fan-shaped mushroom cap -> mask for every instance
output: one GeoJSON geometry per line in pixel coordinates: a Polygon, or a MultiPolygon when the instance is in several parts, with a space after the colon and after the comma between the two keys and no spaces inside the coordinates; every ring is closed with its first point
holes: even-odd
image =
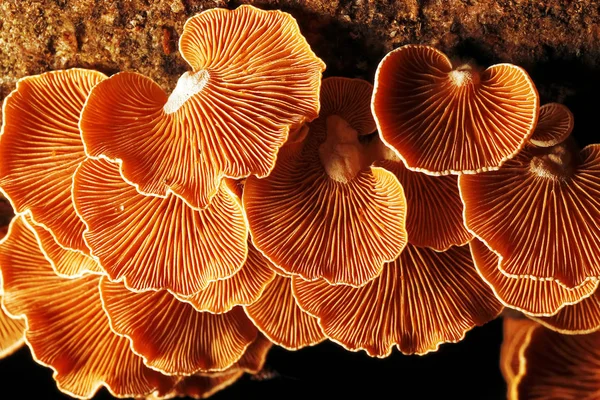
{"type": "Polygon", "coordinates": [[[379,167],[371,167],[368,152],[359,139],[360,135],[370,133],[375,124],[369,124],[370,113],[367,100],[371,85],[361,80],[330,78],[324,80],[321,97],[322,111],[318,119],[310,124],[308,135],[304,141],[286,146],[281,150],[276,167],[267,178],[249,177],[244,188],[243,201],[255,245],[276,265],[289,273],[310,280],[323,278],[329,282],[360,286],[380,274],[384,263],[396,258],[406,244],[405,217],[405,201],[402,187],[393,174],[379,167]],[[355,104],[362,104],[359,110],[355,104]]]}
{"type": "Polygon", "coordinates": [[[189,375],[201,371],[218,371],[226,369],[239,360],[250,343],[256,338],[257,331],[240,306],[222,315],[196,311],[190,304],[182,302],[166,291],[131,292],[121,283],[111,282],[104,277],[100,285],[103,304],[111,322],[111,326],[114,331],[130,339],[132,350],[144,358],[146,365],[169,375],[189,375]]]}
{"type": "Polygon", "coordinates": [[[590,296],[595,292],[599,282],[595,280],[589,280],[574,289],[568,289],[554,281],[534,279],[529,277],[516,278],[504,275],[498,267],[498,256],[492,251],[487,248],[483,242],[474,239],[470,243],[471,251],[475,265],[480,275],[490,286],[498,298],[505,306],[515,309],[532,316],[550,316],[555,314],[561,309],[566,306],[577,303],[590,296]]]}
{"type": "Polygon", "coordinates": [[[564,141],[570,134],[574,126],[574,117],[570,110],[564,105],[557,103],[549,103],[540,107],[539,118],[534,132],[529,141],[534,145],[540,147],[549,147],[554,146],[564,141]]]}
{"type": "Polygon", "coordinates": [[[83,111],[80,125],[88,156],[120,160],[122,176],[143,193],[164,196],[169,192],[174,192],[194,208],[204,208],[218,191],[220,179],[224,176],[238,178],[250,175],[267,176],[274,165],[278,150],[285,142],[289,132],[317,116],[320,79],[325,65],[311,50],[292,16],[280,11],[263,11],[250,6],[242,6],[234,10],[210,9],[188,20],[180,39],[180,52],[194,70],[184,73],[169,98],[155,82],[138,74],[126,72],[114,75],[93,90],[83,111]]]}
{"type": "Polygon", "coordinates": [[[183,296],[188,296],[207,287],[209,282],[229,277],[240,269],[247,257],[247,225],[240,203],[222,182],[218,193],[208,207],[199,211],[191,208],[180,198],[171,194],[165,198],[141,195],[121,178],[118,165],[105,160],[90,160],[83,162],[74,177],[73,198],[77,211],[88,227],[84,235],[87,243],[103,268],[113,280],[124,279],[125,284],[133,290],[166,289],[183,296]]]}
{"type": "Polygon", "coordinates": [[[460,341],[468,330],[491,320],[501,312],[502,307],[486,284],[477,275],[467,246],[453,247],[442,253],[426,248],[419,248],[409,244],[395,261],[387,264],[380,276],[359,288],[340,285],[330,285],[322,280],[311,282],[293,278],[293,293],[301,308],[319,319],[319,323],[328,337],[351,351],[364,350],[371,356],[385,357],[390,354],[394,345],[405,354],[423,354],[437,350],[441,343],[460,341]]]}
{"type": "Polygon", "coordinates": [[[529,343],[534,330],[540,326],[537,323],[526,318],[521,318],[503,317],[503,339],[500,356],[500,366],[502,374],[507,384],[508,399],[513,399],[516,392],[516,387],[521,378],[525,373],[526,368],[523,354],[529,343]]]}
{"type": "Polygon", "coordinates": [[[242,268],[232,276],[226,279],[210,282],[206,288],[190,296],[175,296],[179,299],[191,303],[196,310],[201,311],[207,311],[213,313],[224,313],[229,311],[234,307],[240,305],[248,305],[257,301],[270,282],[274,279],[275,273],[271,267],[272,263],[257,250],[249,239],[248,244],[248,256],[242,268]]]}
{"type": "Polygon", "coordinates": [[[474,173],[495,169],[522,149],[533,132],[537,121],[539,109],[538,93],[530,77],[522,68],[509,64],[496,64],[482,71],[470,64],[456,66],[441,52],[431,47],[419,45],[406,45],[389,53],[380,63],[376,74],[372,108],[381,138],[394,149],[409,169],[435,175],[474,173]]]}
{"type": "Polygon", "coordinates": [[[74,279],[65,279],[56,274],[40,250],[34,234],[22,216],[12,221],[7,238],[0,244],[0,262],[4,284],[3,306],[11,315],[25,317],[27,322],[26,341],[37,361],[53,369],[55,379],[60,390],[74,397],[90,398],[104,385],[113,395],[121,397],[144,396],[153,392],[163,393],[173,385],[173,380],[144,366],[143,361],[130,350],[128,341],[110,330],[108,319],[103,311],[98,288],[100,276],[90,274],[74,279]]]}
{"type": "Polygon", "coordinates": [[[444,251],[455,245],[461,246],[469,242],[473,236],[465,227],[463,221],[463,205],[460,198],[457,180],[457,176],[432,176],[412,171],[406,168],[402,161],[393,156],[387,159],[379,161],[374,165],[382,167],[391,172],[396,176],[403,188],[405,193],[408,212],[406,219],[406,228],[409,244],[421,247],[428,247],[440,251],[444,251]]]}
{"type": "Polygon", "coordinates": [[[575,304],[564,307],[554,315],[547,317],[538,317],[533,319],[548,328],[563,334],[585,334],[600,330],[600,293],[597,289],[594,294],[575,304]]]}
{"type": "Polygon", "coordinates": [[[538,279],[555,280],[569,288],[575,288],[590,278],[600,278],[600,174],[600,145],[591,145],[578,152],[572,149],[572,144],[570,140],[549,148],[527,148],[497,171],[488,172],[474,176],[464,175],[459,178],[459,186],[465,209],[464,215],[466,226],[500,256],[499,266],[505,274],[515,277],[533,277],[538,279]]]}
{"type": "Polygon", "coordinates": [[[315,345],[321,342],[326,338],[316,319],[302,310],[298,305],[292,293],[291,279],[277,274],[257,302],[245,307],[246,313],[262,333],[272,342],[289,350],[297,350],[307,346],[315,345]]]}
{"type": "Polygon", "coordinates": [[[600,332],[584,335],[563,335],[540,327],[532,333],[530,341],[523,354],[526,370],[517,385],[515,399],[530,400],[563,399],[595,399],[600,397],[600,385],[599,380],[600,366],[598,361],[600,357],[600,332]]]}
{"type": "Polygon", "coordinates": [[[82,236],[85,227],[73,209],[71,198],[72,176],[80,162],[86,159],[78,127],[80,113],[91,88],[107,77],[99,72],[81,69],[50,72],[21,79],[16,88],[5,100],[3,108],[3,122],[0,140],[0,186],[9,199],[16,213],[22,213],[30,209],[35,221],[47,227],[62,247],[88,252],[82,236]]]}

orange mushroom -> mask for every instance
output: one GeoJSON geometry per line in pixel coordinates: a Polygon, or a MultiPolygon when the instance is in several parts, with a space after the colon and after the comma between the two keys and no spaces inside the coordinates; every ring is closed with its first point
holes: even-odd
{"type": "Polygon", "coordinates": [[[36,361],[54,370],[54,377],[61,391],[78,398],[92,398],[100,387],[104,386],[116,397],[139,397],[154,393],[165,393],[174,383],[173,379],[146,367],[141,359],[130,350],[128,340],[110,331],[108,319],[103,311],[98,288],[100,276],[91,273],[77,278],[67,279],[57,275],[42,253],[33,231],[23,216],[12,221],[7,236],[0,245],[0,262],[4,284],[3,306],[12,315],[26,318],[26,341],[36,361]]]}
{"type": "Polygon", "coordinates": [[[516,387],[521,378],[525,374],[526,368],[525,361],[523,358],[523,354],[531,339],[532,334],[539,325],[533,321],[526,318],[517,318],[505,316],[503,319],[503,339],[500,356],[500,366],[502,374],[507,384],[508,399],[513,399],[516,392],[516,387]]]}
{"type": "Polygon", "coordinates": [[[285,142],[289,132],[317,116],[320,79],[325,66],[314,54],[300,32],[296,22],[289,14],[279,11],[263,11],[251,6],[240,6],[236,10],[210,9],[189,19],[180,38],[180,52],[194,70],[183,74],[169,97],[150,79],[138,74],[125,72],[114,75],[93,90],[82,112],[80,127],[87,154],[92,157],[104,157],[119,162],[123,178],[143,193],[164,196],[171,192],[182,198],[193,208],[204,208],[217,193],[222,176],[238,178],[253,174],[262,177],[268,175],[274,165],[278,150],[285,142]]]}
{"type": "Polygon", "coordinates": [[[380,276],[359,288],[342,285],[331,285],[323,280],[310,282],[294,277],[292,286],[294,295],[302,309],[319,319],[319,324],[327,336],[351,351],[365,350],[370,356],[385,357],[390,354],[394,345],[404,354],[423,354],[437,350],[441,343],[460,341],[468,330],[491,320],[501,312],[502,307],[486,284],[477,275],[467,246],[453,247],[442,253],[426,248],[421,248],[408,244],[400,256],[393,262],[387,264],[380,276]]]}
{"type": "Polygon", "coordinates": [[[464,175],[459,178],[459,186],[465,209],[464,217],[467,228],[499,255],[498,267],[509,277],[530,277],[541,280],[554,280],[567,288],[576,288],[588,280],[600,278],[600,165],[600,145],[591,145],[578,152],[572,139],[568,139],[557,145],[545,148],[529,146],[498,170],[480,174],[476,176],[464,175]]]}
{"type": "Polygon", "coordinates": [[[178,300],[171,294],[166,291],[131,292],[123,284],[109,281],[105,276],[101,282],[100,286],[103,305],[110,320],[112,329],[130,340],[133,351],[144,358],[145,364],[168,375],[191,375],[200,371],[207,372],[225,370],[241,358],[247,347],[256,339],[257,329],[247,317],[241,307],[237,307],[226,313],[214,314],[195,310],[192,305],[178,300]]]}
{"type": "Polygon", "coordinates": [[[302,310],[298,305],[293,295],[291,285],[292,279],[278,274],[259,299],[254,303],[245,307],[246,313],[262,333],[274,343],[289,350],[297,350],[309,346],[316,345],[327,338],[319,326],[316,319],[302,310]]]}
{"type": "Polygon", "coordinates": [[[496,64],[482,71],[471,63],[453,65],[446,55],[432,47],[420,45],[405,45],[389,53],[380,63],[376,74],[372,108],[381,137],[398,155],[409,169],[433,175],[462,174],[475,173],[496,169],[522,149],[533,132],[537,121],[539,109],[538,93],[530,77],[522,68],[509,64],[496,64]]]}
{"type": "Polygon", "coordinates": [[[597,289],[594,294],[575,304],[566,306],[552,316],[531,318],[550,329],[563,334],[586,334],[600,330],[600,293],[597,289]]]}
{"type": "Polygon", "coordinates": [[[10,201],[16,213],[21,214],[29,210],[36,222],[46,227],[62,247],[88,253],[82,235],[85,227],[73,209],[71,198],[72,176],[79,163],[86,158],[78,127],[80,113],[87,97],[94,86],[107,77],[96,71],[81,69],[72,69],[51,72],[23,78],[17,83],[17,87],[5,100],[2,113],[3,122],[0,140],[0,186],[10,201]]]}
{"type": "Polygon", "coordinates": [[[541,400],[546,399],[595,399],[600,397],[600,366],[598,361],[600,357],[600,332],[593,333],[586,335],[562,335],[538,326],[531,335],[530,340],[523,353],[522,357],[526,365],[526,370],[516,384],[513,399],[541,400]]]}
{"type": "Polygon", "coordinates": [[[574,117],[570,110],[564,105],[557,103],[549,103],[540,107],[539,119],[534,132],[529,141],[534,145],[540,147],[549,147],[554,146],[564,141],[572,132],[574,125],[574,117]]]}
{"type": "Polygon", "coordinates": [[[226,278],[236,273],[243,265],[247,256],[247,225],[240,203],[223,182],[220,186],[219,191],[207,208],[198,211],[190,207],[178,197],[170,194],[165,198],[141,195],[121,178],[118,165],[105,160],[87,159],[78,169],[73,179],[73,200],[77,211],[88,228],[84,235],[93,255],[112,280],[124,280],[125,285],[133,290],[167,289],[178,295],[189,296],[207,287],[209,282],[226,278]]]}
{"type": "Polygon", "coordinates": [[[574,289],[568,289],[554,281],[534,279],[530,277],[517,278],[504,275],[498,267],[498,256],[492,251],[487,248],[485,244],[475,238],[470,244],[471,251],[475,265],[480,275],[490,286],[499,300],[506,306],[520,311],[531,316],[552,316],[558,312],[566,306],[578,303],[595,293],[599,283],[597,280],[589,280],[574,289]]]}
{"type": "Polygon", "coordinates": [[[374,131],[375,125],[370,114],[369,101],[372,88],[369,83],[358,79],[328,78],[323,81],[321,96],[321,112],[319,118],[309,124],[305,139],[287,145],[280,152],[276,167],[267,178],[249,177],[244,187],[243,201],[254,243],[275,265],[288,273],[310,280],[322,278],[333,284],[341,283],[356,286],[362,285],[380,274],[385,262],[391,261],[399,255],[406,243],[405,218],[405,199],[402,187],[394,175],[383,168],[371,166],[370,151],[362,137],[374,131]]]}

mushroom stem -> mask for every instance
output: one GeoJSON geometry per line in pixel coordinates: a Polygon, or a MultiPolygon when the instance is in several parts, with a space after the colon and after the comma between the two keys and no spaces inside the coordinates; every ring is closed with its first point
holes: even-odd
{"type": "Polygon", "coordinates": [[[534,156],[531,161],[530,167],[531,171],[541,177],[558,180],[566,180],[573,175],[577,161],[576,156],[579,153],[576,145],[571,137],[564,142],[548,148],[540,148],[540,153],[534,156]]]}
{"type": "Polygon", "coordinates": [[[358,139],[358,132],[352,128],[346,120],[337,115],[332,115],[326,118],[327,134],[326,141],[319,146],[319,154],[321,162],[330,178],[338,182],[347,183],[353,179],[362,169],[369,165],[367,158],[363,153],[363,146],[358,139]]]}
{"type": "Polygon", "coordinates": [[[180,109],[186,101],[199,92],[205,87],[209,79],[209,74],[206,70],[201,70],[194,73],[186,72],[180,77],[175,88],[169,97],[163,109],[166,114],[170,114],[174,113],[180,109]]]}
{"type": "Polygon", "coordinates": [[[449,76],[450,80],[454,86],[459,87],[471,84],[478,84],[480,80],[480,76],[478,71],[471,64],[467,63],[460,66],[449,72],[449,76]]]}

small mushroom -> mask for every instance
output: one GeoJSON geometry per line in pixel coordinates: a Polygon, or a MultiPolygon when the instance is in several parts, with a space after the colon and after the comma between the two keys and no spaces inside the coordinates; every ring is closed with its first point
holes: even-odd
{"type": "Polygon", "coordinates": [[[539,109],[538,93],[531,79],[523,68],[510,64],[498,64],[482,70],[472,63],[453,64],[446,55],[432,47],[420,45],[405,45],[389,53],[379,64],[375,79],[372,108],[381,137],[398,155],[409,169],[433,175],[469,174],[496,169],[519,152],[526,144],[536,125],[539,109]]]}
{"type": "Polygon", "coordinates": [[[311,50],[293,17],[281,11],[263,11],[251,6],[240,6],[236,10],[210,9],[191,18],[186,22],[179,44],[181,54],[194,70],[183,74],[169,97],[150,79],[135,73],[125,72],[114,75],[93,90],[83,110],[80,127],[89,157],[103,157],[119,162],[123,178],[145,194],[165,196],[172,191],[194,208],[207,208],[211,198],[217,194],[221,177],[241,178],[252,174],[261,177],[267,176],[274,166],[279,148],[284,144],[290,132],[317,116],[320,79],[325,65],[311,50]]]}
{"type": "Polygon", "coordinates": [[[111,331],[108,319],[103,309],[98,288],[100,275],[89,274],[76,278],[69,279],[58,276],[43,255],[30,224],[22,216],[13,220],[6,238],[0,245],[0,262],[4,284],[3,306],[12,315],[26,318],[26,341],[36,361],[53,369],[53,375],[61,391],[71,396],[86,399],[92,398],[101,387],[106,387],[115,397],[142,397],[152,393],[164,394],[174,384],[174,380],[145,366],[142,360],[131,351],[127,340],[111,331]]]}
{"type": "Polygon", "coordinates": [[[500,256],[498,266],[504,274],[514,277],[530,277],[543,280],[554,280],[569,289],[576,288],[590,279],[600,279],[600,165],[600,145],[591,145],[578,152],[572,137],[554,146],[545,148],[529,146],[511,160],[507,161],[500,170],[474,175],[459,176],[459,186],[465,209],[464,217],[467,228],[500,256]]]}
{"type": "Polygon", "coordinates": [[[540,107],[539,119],[533,135],[529,138],[530,143],[538,147],[552,147],[564,141],[572,132],[574,125],[574,117],[570,110],[564,105],[557,103],[549,103],[540,107]]]}
{"type": "Polygon", "coordinates": [[[437,252],[431,249],[418,247],[408,244],[397,260],[386,265],[381,275],[359,288],[342,285],[331,285],[323,280],[309,282],[293,277],[293,293],[301,309],[318,318],[319,324],[327,336],[351,351],[365,350],[370,356],[383,357],[390,355],[394,345],[404,354],[424,354],[437,350],[441,343],[461,341],[468,330],[493,319],[501,312],[502,307],[486,284],[479,278],[473,265],[468,246],[453,247],[444,252],[437,252]]]}
{"type": "Polygon", "coordinates": [[[107,77],[96,71],[81,69],[72,69],[51,72],[23,78],[17,82],[17,87],[5,100],[2,113],[3,122],[0,140],[0,186],[9,199],[16,213],[21,214],[29,210],[35,221],[49,229],[56,241],[63,247],[89,253],[82,236],[85,227],[75,212],[71,200],[71,190],[72,176],[80,162],[86,158],[78,126],[81,111],[88,95],[94,86],[107,77]]]}
{"type": "Polygon", "coordinates": [[[144,358],[145,365],[168,375],[190,375],[199,372],[223,371],[241,358],[247,348],[257,337],[257,329],[247,317],[241,307],[237,307],[226,313],[214,314],[195,310],[192,305],[178,300],[165,290],[161,291],[133,292],[127,289],[122,283],[112,282],[104,277],[101,282],[100,289],[104,308],[111,322],[111,328],[120,335],[127,337],[134,352],[144,358]]]}
{"type": "Polygon", "coordinates": [[[517,278],[504,275],[498,267],[498,256],[482,242],[474,238],[470,243],[471,251],[475,265],[480,275],[491,287],[499,301],[507,307],[518,310],[530,316],[552,316],[564,307],[575,304],[592,295],[596,290],[599,284],[598,280],[588,280],[583,284],[573,289],[568,289],[554,281],[536,279],[526,276],[517,278]]]}
{"type": "Polygon", "coordinates": [[[286,145],[280,152],[275,169],[265,178],[249,177],[244,188],[243,201],[255,246],[280,269],[308,280],[323,278],[333,284],[362,285],[380,274],[384,263],[396,259],[406,244],[405,217],[405,199],[402,187],[394,175],[385,169],[372,166],[368,146],[362,142],[376,128],[368,107],[372,86],[363,80],[342,78],[328,78],[323,81],[321,96],[321,112],[319,118],[309,124],[305,140],[286,145]]]}
{"type": "Polygon", "coordinates": [[[262,333],[270,340],[276,344],[289,350],[296,350],[322,342],[326,337],[314,317],[308,314],[299,307],[292,293],[292,279],[278,274],[255,303],[245,307],[246,313],[262,333]]]}
{"type": "Polygon", "coordinates": [[[218,193],[207,208],[200,210],[193,209],[177,196],[169,194],[166,198],[142,195],[122,179],[118,165],[103,159],[87,159],[78,169],[73,179],[73,200],[77,211],[88,228],[84,235],[93,255],[112,280],[124,280],[125,285],[135,291],[167,289],[177,295],[188,296],[206,288],[211,281],[226,278],[236,273],[243,265],[247,256],[247,241],[248,229],[241,205],[225,184],[221,183],[218,193]]]}

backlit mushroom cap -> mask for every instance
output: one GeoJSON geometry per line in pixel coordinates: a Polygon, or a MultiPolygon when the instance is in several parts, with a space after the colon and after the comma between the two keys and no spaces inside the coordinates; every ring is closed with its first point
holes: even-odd
{"type": "Polygon", "coordinates": [[[222,176],[238,178],[253,174],[261,177],[268,175],[274,165],[278,150],[285,142],[290,131],[317,117],[320,80],[325,65],[312,51],[300,32],[296,22],[289,14],[278,11],[263,11],[251,6],[242,6],[234,10],[210,9],[188,20],[180,39],[180,52],[194,70],[183,74],[169,98],[155,82],[138,74],[127,72],[114,75],[93,90],[84,108],[80,125],[87,154],[92,157],[104,157],[121,162],[121,172],[124,178],[143,193],[163,196],[173,191],[194,208],[205,208],[218,190],[222,176]]]}
{"type": "Polygon", "coordinates": [[[382,167],[394,174],[402,185],[406,198],[407,207],[406,228],[409,244],[421,247],[429,247],[442,252],[455,245],[461,246],[469,242],[473,236],[465,227],[463,221],[463,205],[460,199],[457,176],[432,176],[412,171],[406,168],[402,162],[389,150],[386,159],[379,161],[374,165],[382,167]]]}
{"type": "Polygon", "coordinates": [[[5,100],[3,108],[3,122],[0,140],[0,186],[10,200],[16,214],[30,210],[35,221],[47,227],[61,246],[87,252],[82,235],[85,227],[73,209],[71,198],[72,176],[80,162],[86,159],[78,127],[80,113],[91,88],[107,77],[99,72],[81,69],[60,70],[24,78],[17,83],[17,87],[5,100]]]}
{"type": "Polygon", "coordinates": [[[538,326],[532,334],[529,344],[524,350],[523,357],[527,369],[517,384],[514,399],[530,400],[563,399],[595,399],[600,397],[600,366],[598,361],[600,357],[600,332],[584,335],[563,335],[538,326]]]}
{"type": "Polygon", "coordinates": [[[575,149],[571,138],[555,146],[546,148],[527,147],[513,159],[506,162],[500,170],[476,175],[464,175],[459,178],[459,186],[465,209],[465,221],[467,228],[483,241],[500,256],[499,266],[505,274],[515,277],[530,277],[549,280],[554,279],[568,288],[575,288],[589,279],[600,277],[600,168],[600,145],[589,145],[580,152],[575,149]]]}
{"type": "Polygon", "coordinates": [[[257,301],[267,286],[275,278],[275,273],[271,267],[272,263],[257,250],[249,239],[248,244],[248,256],[242,268],[232,276],[226,279],[210,282],[206,288],[190,296],[176,296],[181,300],[191,303],[197,311],[207,311],[213,313],[224,313],[229,311],[234,307],[240,305],[248,305],[257,301]]]}
{"type": "Polygon", "coordinates": [[[0,262],[4,284],[3,306],[11,315],[25,317],[27,322],[26,341],[35,359],[40,363],[53,369],[55,379],[60,390],[74,397],[91,398],[102,385],[114,395],[120,397],[144,396],[154,392],[163,393],[173,385],[174,380],[144,366],[142,359],[131,351],[127,339],[117,335],[110,330],[108,319],[103,311],[98,288],[100,276],[89,274],[78,278],[68,279],[58,276],[44,257],[38,246],[35,235],[22,216],[12,222],[7,237],[0,246],[0,262]]]}
{"type": "Polygon", "coordinates": [[[316,345],[327,338],[319,326],[316,319],[302,310],[298,305],[293,295],[291,286],[292,282],[291,278],[277,275],[264,292],[258,301],[251,305],[245,307],[246,313],[262,333],[274,343],[289,350],[297,350],[309,346],[316,345]]]}
{"type": "Polygon", "coordinates": [[[555,314],[564,307],[579,302],[593,294],[598,286],[598,280],[589,280],[574,289],[568,289],[554,281],[534,279],[529,277],[516,278],[504,275],[498,267],[498,256],[492,251],[487,248],[483,242],[474,239],[470,243],[471,251],[475,265],[480,275],[490,286],[500,301],[506,306],[520,311],[528,315],[537,316],[550,316],[555,314]]]}
{"type": "Polygon", "coordinates": [[[100,285],[103,304],[110,320],[112,329],[119,334],[129,338],[133,351],[143,357],[147,366],[170,375],[189,375],[202,371],[220,371],[226,369],[241,358],[249,344],[256,339],[257,331],[240,306],[226,313],[218,314],[197,311],[188,303],[182,302],[166,291],[131,292],[121,283],[111,282],[104,277],[100,285]]]}
{"type": "Polygon", "coordinates": [[[514,318],[505,316],[503,319],[503,339],[500,356],[500,365],[502,374],[507,384],[508,399],[514,399],[518,382],[524,374],[526,369],[523,354],[529,343],[534,330],[540,326],[537,323],[526,318],[514,318]]]}
{"type": "Polygon", "coordinates": [[[429,249],[416,247],[409,244],[395,261],[387,264],[380,276],[359,288],[340,285],[330,285],[322,280],[310,282],[293,278],[293,293],[301,308],[319,319],[319,323],[328,337],[351,351],[364,350],[371,356],[385,357],[390,354],[394,345],[405,354],[423,354],[437,350],[441,343],[460,341],[468,330],[491,320],[501,312],[502,307],[486,284],[477,275],[467,246],[453,247],[442,253],[429,249]]]}
{"type": "Polygon", "coordinates": [[[534,145],[540,147],[549,147],[554,146],[564,141],[570,134],[574,126],[574,117],[570,110],[564,105],[557,103],[549,103],[540,107],[539,119],[534,132],[529,141],[534,145]]]}
{"type": "Polygon", "coordinates": [[[323,81],[321,96],[322,111],[318,119],[309,124],[309,131],[304,141],[285,146],[280,152],[276,167],[267,178],[248,177],[244,190],[243,201],[249,222],[253,240],[258,249],[283,270],[308,280],[323,278],[329,282],[360,286],[380,274],[385,262],[393,260],[400,254],[406,243],[404,193],[401,185],[393,174],[380,167],[371,167],[368,150],[359,137],[372,131],[374,124],[365,122],[371,118],[368,103],[370,85],[362,80],[341,78],[330,78],[323,81]]]}
{"type": "Polygon", "coordinates": [[[247,257],[247,224],[239,201],[222,183],[216,196],[208,207],[199,211],[191,208],[180,198],[171,194],[165,198],[141,195],[121,178],[118,165],[102,159],[97,160],[87,159],[78,169],[74,177],[73,198],[76,209],[88,228],[84,235],[93,255],[112,280],[124,279],[125,285],[133,290],[166,289],[183,296],[188,296],[207,287],[209,282],[229,277],[240,269],[247,257]]]}
{"type": "Polygon", "coordinates": [[[432,47],[417,45],[407,45],[390,52],[380,63],[376,74],[372,108],[380,134],[384,141],[394,149],[409,169],[435,175],[474,173],[495,169],[519,152],[532,134],[538,118],[539,103],[537,90],[529,76],[522,68],[509,64],[496,64],[482,71],[470,63],[453,65],[446,55],[432,47]]]}
{"type": "Polygon", "coordinates": [[[550,329],[563,334],[586,334],[600,330],[600,293],[597,289],[594,294],[575,304],[566,306],[554,315],[547,317],[538,317],[533,319],[550,329]]]}

